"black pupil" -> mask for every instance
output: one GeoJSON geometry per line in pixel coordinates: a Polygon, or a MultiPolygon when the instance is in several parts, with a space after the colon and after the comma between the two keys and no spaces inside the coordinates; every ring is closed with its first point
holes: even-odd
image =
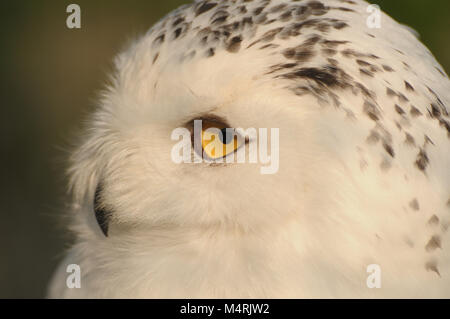
{"type": "Polygon", "coordinates": [[[222,134],[222,143],[225,144],[229,144],[232,140],[233,136],[232,131],[233,130],[225,128],[221,130],[222,134]]]}

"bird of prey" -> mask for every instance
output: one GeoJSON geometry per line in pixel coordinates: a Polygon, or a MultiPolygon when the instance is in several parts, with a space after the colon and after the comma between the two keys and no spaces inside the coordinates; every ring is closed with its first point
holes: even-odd
{"type": "MultiPolygon", "coordinates": [[[[450,297],[450,80],[441,66],[413,32],[362,0],[207,0],[190,3],[167,15],[115,59],[115,71],[71,159],[69,172],[73,204],[68,208],[69,226],[76,239],[54,276],[49,289],[50,298],[387,298],[450,297]],[[175,129],[190,133],[194,144],[195,122],[202,122],[200,153],[209,155],[210,161],[173,161],[175,129]],[[268,164],[259,153],[257,162],[218,161],[241,150],[250,150],[259,140],[270,144],[266,159],[279,158],[278,169],[264,175],[260,169],[268,164]],[[237,132],[239,128],[255,128],[258,139],[246,137],[241,146],[231,140],[231,151],[221,152],[219,143],[230,144],[224,134],[213,135],[217,152],[206,152],[206,128],[237,132]],[[79,265],[80,287],[69,287],[67,266],[79,265]],[[272,139],[272,131],[277,130],[279,139],[272,139]]],[[[187,155],[199,156],[195,148],[187,155]]]]}

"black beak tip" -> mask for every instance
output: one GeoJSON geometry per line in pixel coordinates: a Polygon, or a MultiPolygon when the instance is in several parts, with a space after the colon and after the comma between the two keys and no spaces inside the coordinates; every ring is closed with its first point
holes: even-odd
{"type": "Polygon", "coordinates": [[[102,188],[101,184],[99,184],[96,190],[94,201],[94,207],[95,215],[97,222],[106,238],[107,237],[108,237],[109,226],[110,216],[110,212],[106,210],[102,204],[101,203],[101,196],[103,188],[102,188]]]}

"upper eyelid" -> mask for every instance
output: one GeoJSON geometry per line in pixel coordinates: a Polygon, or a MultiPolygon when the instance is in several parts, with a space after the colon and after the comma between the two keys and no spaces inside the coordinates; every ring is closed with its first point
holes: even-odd
{"type": "Polygon", "coordinates": [[[186,122],[184,126],[188,128],[193,130],[194,126],[194,121],[199,120],[213,123],[217,123],[218,126],[221,126],[227,128],[231,128],[231,127],[226,119],[222,117],[218,116],[214,114],[204,114],[196,117],[186,122]]]}
{"type": "MultiPolygon", "coordinates": [[[[204,121],[212,123],[217,123],[217,128],[221,127],[229,129],[233,129],[234,133],[239,134],[234,128],[229,125],[227,120],[225,118],[218,116],[214,114],[203,114],[198,116],[197,116],[186,122],[185,123],[184,127],[188,128],[191,134],[191,141],[193,146],[194,144],[194,123],[197,119],[198,120],[204,121]]],[[[239,149],[245,145],[249,144],[250,141],[247,136],[244,141],[234,152],[238,151],[239,149]]],[[[225,158],[230,155],[229,154],[223,157],[225,158]]]]}
{"type": "Polygon", "coordinates": [[[209,113],[207,114],[200,114],[186,122],[183,126],[188,129],[191,135],[191,142],[193,146],[194,144],[194,134],[194,121],[198,120],[216,123],[221,126],[228,128],[231,128],[226,119],[222,117],[218,116],[214,114],[209,113]]]}

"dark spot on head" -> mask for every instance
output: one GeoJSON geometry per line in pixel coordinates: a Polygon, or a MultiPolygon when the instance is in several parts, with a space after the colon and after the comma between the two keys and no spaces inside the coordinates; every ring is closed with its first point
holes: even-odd
{"type": "Polygon", "coordinates": [[[438,104],[442,106],[444,105],[442,101],[435,91],[431,89],[431,88],[427,86],[428,89],[431,94],[433,94],[436,99],[438,104]]]}
{"type": "Polygon", "coordinates": [[[439,225],[440,220],[439,220],[438,216],[434,215],[429,219],[428,224],[431,226],[435,226],[439,225]]]}
{"type": "Polygon", "coordinates": [[[411,109],[410,112],[411,116],[416,117],[423,115],[420,111],[420,110],[415,107],[416,106],[411,105],[411,109]]]}
{"type": "Polygon", "coordinates": [[[177,19],[173,22],[172,26],[175,27],[181,23],[185,21],[185,18],[183,17],[181,17],[177,19]]]}
{"type": "Polygon", "coordinates": [[[445,129],[446,129],[448,137],[450,138],[450,122],[446,121],[448,120],[440,119],[440,125],[445,129]]]}
{"type": "Polygon", "coordinates": [[[339,64],[337,60],[330,58],[327,59],[327,60],[329,64],[336,67],[339,64]]]}
{"type": "Polygon", "coordinates": [[[361,74],[371,77],[375,76],[374,75],[373,72],[370,71],[365,69],[360,68],[359,70],[361,74]]]}
{"type": "Polygon", "coordinates": [[[253,13],[256,17],[257,16],[262,13],[262,11],[266,8],[264,7],[259,7],[255,9],[253,13]]]}
{"type": "Polygon", "coordinates": [[[427,252],[431,252],[439,248],[440,250],[442,247],[441,238],[437,235],[433,235],[435,236],[432,236],[425,247],[425,248],[427,252]]]}
{"type": "Polygon", "coordinates": [[[274,29],[273,29],[265,33],[260,40],[260,41],[265,42],[269,42],[273,40],[277,34],[281,32],[283,29],[283,27],[278,28],[274,29]]]}
{"type": "Polygon", "coordinates": [[[400,106],[396,104],[395,107],[396,112],[401,115],[404,115],[405,113],[405,112],[400,106]]]}
{"type": "Polygon", "coordinates": [[[391,88],[387,87],[386,92],[387,95],[391,97],[396,96],[397,96],[397,93],[393,90],[391,88]]]}
{"type": "Polygon", "coordinates": [[[333,56],[337,54],[337,51],[333,49],[327,48],[323,49],[322,48],[322,53],[327,56],[333,56]]]}
{"type": "Polygon", "coordinates": [[[364,111],[370,119],[376,122],[380,120],[380,112],[376,106],[372,103],[368,101],[365,101],[363,108],[364,108],[364,111]]]}
{"type": "Polygon", "coordinates": [[[397,95],[399,99],[400,102],[405,103],[403,102],[408,102],[409,100],[404,94],[400,93],[397,94],[397,95]]]}
{"type": "Polygon", "coordinates": [[[241,36],[234,36],[230,41],[227,46],[227,51],[232,53],[236,53],[240,50],[241,44],[242,40],[243,41],[241,36]]]}
{"type": "Polygon", "coordinates": [[[313,81],[320,85],[330,87],[336,86],[339,83],[335,75],[325,69],[311,68],[301,68],[301,69],[289,74],[290,78],[296,77],[301,78],[308,79],[313,81]]]}
{"type": "Polygon", "coordinates": [[[215,50],[214,48],[210,48],[207,52],[207,57],[211,57],[215,55],[215,50]]]}
{"type": "Polygon", "coordinates": [[[287,63],[283,64],[278,64],[271,67],[271,71],[266,74],[271,74],[275,72],[281,71],[282,70],[291,69],[297,66],[297,63],[287,63]]]}
{"type": "Polygon", "coordinates": [[[438,269],[437,262],[435,261],[430,261],[425,264],[425,269],[428,271],[430,271],[434,272],[439,275],[440,278],[440,273],[438,269]]]}
{"type": "Polygon", "coordinates": [[[280,65],[281,68],[285,69],[289,69],[297,66],[297,64],[295,63],[288,63],[280,65]]]}
{"type": "Polygon", "coordinates": [[[310,60],[314,55],[314,52],[312,51],[307,47],[306,47],[298,46],[300,47],[287,49],[286,50],[282,52],[285,58],[295,60],[301,62],[306,62],[310,60]]]}
{"type": "Polygon", "coordinates": [[[277,5],[269,9],[269,12],[272,13],[276,13],[284,9],[287,5],[288,4],[280,4],[278,5],[277,5]]]}
{"type": "Polygon", "coordinates": [[[292,13],[289,9],[289,11],[287,11],[280,16],[280,20],[284,22],[286,22],[290,20],[291,18],[292,20],[292,13]]]}
{"type": "Polygon", "coordinates": [[[335,29],[340,30],[344,28],[350,26],[347,23],[343,22],[338,22],[333,25],[335,29]]]}
{"type": "Polygon", "coordinates": [[[251,17],[245,17],[242,21],[242,25],[244,29],[247,26],[252,26],[253,24],[253,18],[251,17]]]}
{"type": "Polygon", "coordinates": [[[217,3],[212,2],[212,3],[207,1],[203,1],[196,11],[196,16],[198,16],[210,10],[218,5],[217,3]]]}
{"type": "Polygon", "coordinates": [[[257,24],[261,24],[265,23],[268,19],[267,17],[267,13],[264,13],[257,15],[255,19],[255,23],[257,24]]]}
{"type": "Polygon", "coordinates": [[[405,142],[407,145],[414,146],[416,145],[414,137],[410,134],[406,132],[405,131],[406,138],[405,142]]]}
{"type": "Polygon", "coordinates": [[[422,171],[425,172],[426,169],[429,163],[429,159],[427,154],[424,149],[420,149],[420,151],[418,155],[415,163],[417,167],[418,168],[422,171]]]}
{"type": "Polygon", "coordinates": [[[366,88],[365,86],[360,83],[355,83],[356,87],[361,91],[364,96],[364,97],[372,99],[376,98],[375,97],[375,93],[366,88]]]}
{"type": "Polygon", "coordinates": [[[408,82],[406,81],[404,81],[405,85],[405,88],[409,91],[415,91],[414,87],[408,82]]]}
{"type": "Polygon", "coordinates": [[[435,145],[434,143],[429,136],[425,135],[424,140],[425,138],[424,147],[429,144],[434,145],[435,145]]]}
{"type": "Polygon", "coordinates": [[[165,39],[165,35],[164,33],[162,34],[156,38],[153,42],[154,45],[158,45],[163,43],[165,39]]]}
{"type": "MultiPolygon", "coordinates": [[[[335,9],[345,12],[355,12],[354,10],[349,8],[343,7],[339,7],[335,8],[335,9]]],[[[376,37],[370,34],[368,35],[374,37],[376,37]]]]}
{"type": "Polygon", "coordinates": [[[274,48],[278,48],[280,46],[276,44],[267,44],[259,48],[261,50],[269,48],[274,49],[274,48]]]}
{"type": "Polygon", "coordinates": [[[409,203],[409,207],[414,210],[416,211],[420,210],[420,206],[418,201],[416,198],[414,199],[409,203]]]}
{"type": "Polygon", "coordinates": [[[226,14],[219,16],[214,19],[211,23],[211,24],[216,25],[224,23],[228,19],[228,15],[224,15],[226,14]]]}
{"type": "Polygon", "coordinates": [[[371,144],[375,144],[379,142],[381,138],[380,134],[375,130],[372,130],[370,134],[367,138],[367,143],[371,144]]]}
{"type": "Polygon", "coordinates": [[[356,5],[356,2],[352,0],[341,0],[341,2],[349,4],[356,5]]]}
{"type": "Polygon", "coordinates": [[[311,47],[317,44],[321,39],[322,38],[318,35],[315,34],[313,35],[302,43],[301,47],[311,47]]]}
{"type": "Polygon", "coordinates": [[[153,59],[152,64],[155,64],[159,57],[159,53],[160,52],[156,53],[153,59]]]}
{"type": "Polygon", "coordinates": [[[387,143],[383,143],[383,146],[385,150],[390,156],[394,158],[395,157],[395,153],[393,148],[392,145],[391,145],[387,143]]]}
{"type": "Polygon", "coordinates": [[[445,78],[447,78],[446,73],[445,75],[444,71],[437,67],[435,67],[438,72],[445,78]]]}
{"type": "Polygon", "coordinates": [[[174,39],[176,39],[180,36],[182,32],[182,28],[177,28],[174,32],[174,39]]]}
{"type": "Polygon", "coordinates": [[[268,25],[273,23],[277,21],[277,19],[269,19],[271,20],[266,20],[268,21],[264,22],[264,25],[268,25]]]}
{"type": "Polygon", "coordinates": [[[316,10],[318,9],[322,10],[320,9],[325,9],[325,7],[322,2],[316,1],[311,1],[307,3],[307,7],[308,6],[312,9],[316,10]]]}
{"type": "Polygon", "coordinates": [[[364,67],[370,66],[373,65],[363,60],[357,59],[356,61],[358,65],[364,67]]]}
{"type": "Polygon", "coordinates": [[[439,119],[442,115],[442,114],[439,108],[436,104],[432,103],[431,106],[431,111],[429,111],[432,118],[436,118],[439,119]]]}
{"type": "Polygon", "coordinates": [[[323,42],[322,40],[322,45],[329,47],[335,48],[336,47],[340,45],[346,44],[350,42],[346,41],[332,40],[324,40],[323,42]]]}
{"type": "Polygon", "coordinates": [[[388,72],[393,72],[394,70],[394,69],[387,65],[382,65],[383,69],[388,72]]]}

